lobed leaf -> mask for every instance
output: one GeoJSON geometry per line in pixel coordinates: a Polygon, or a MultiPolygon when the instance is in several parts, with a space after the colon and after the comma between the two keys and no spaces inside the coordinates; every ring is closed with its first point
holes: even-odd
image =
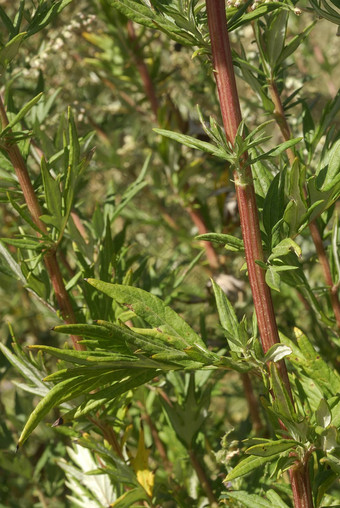
{"type": "Polygon", "coordinates": [[[126,306],[132,310],[155,328],[159,328],[161,332],[168,333],[173,336],[177,336],[182,342],[184,348],[196,344],[201,346],[206,349],[204,342],[194,331],[177,313],[167,306],[157,297],[141,289],[133,287],[116,284],[111,284],[98,280],[90,279],[86,281],[100,291],[106,294],[121,304],[126,306]]]}

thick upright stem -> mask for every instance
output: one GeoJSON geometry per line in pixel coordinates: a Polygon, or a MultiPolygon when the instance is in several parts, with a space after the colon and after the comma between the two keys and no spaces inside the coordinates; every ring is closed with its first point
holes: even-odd
{"type": "Polygon", "coordinates": [[[291,483],[295,508],[313,508],[313,500],[311,488],[310,484],[309,471],[309,462],[302,464],[301,462],[297,462],[297,464],[290,469],[289,472],[291,483]]]}
{"type": "MultiPolygon", "coordinates": [[[[265,271],[255,262],[264,260],[258,214],[252,175],[250,167],[244,167],[241,173],[235,171],[233,176],[235,181],[242,233],[244,242],[246,259],[250,282],[262,345],[265,352],[273,345],[279,341],[278,333],[270,290],[265,281],[265,271]]],[[[227,139],[233,144],[241,120],[241,113],[228,34],[224,0],[206,0],[210,36],[214,70],[223,121],[227,139]]],[[[281,362],[279,367],[286,386],[290,393],[290,387],[284,362],[281,362]]]]}
{"type": "MultiPolygon", "coordinates": [[[[257,260],[263,261],[263,254],[257,207],[251,169],[245,166],[241,171],[234,173],[242,233],[243,237],[248,271],[263,349],[266,351],[279,340],[273,305],[269,288],[266,283],[264,271],[256,264],[257,260]]],[[[208,20],[214,69],[223,122],[228,140],[233,143],[239,125],[241,121],[241,113],[234,72],[228,34],[225,10],[225,0],[206,0],[208,20]]],[[[313,506],[308,476],[308,465],[302,465],[299,461],[290,471],[295,508],[309,508],[313,506]]],[[[282,360],[279,365],[279,372],[291,398],[291,389],[285,364],[282,360]]]]}
{"type": "MultiPolygon", "coordinates": [[[[42,211],[30,179],[25,162],[16,144],[5,143],[5,148],[8,154],[19,182],[28,209],[34,223],[36,224],[43,234],[47,234],[47,230],[46,226],[41,220],[42,211]]],[[[69,296],[66,290],[58,262],[56,256],[54,249],[46,252],[44,258],[44,262],[51,281],[61,314],[65,322],[69,324],[76,323],[74,312],[69,296]]],[[[1,97],[0,98],[0,117],[2,128],[8,126],[8,118],[1,97]]],[[[81,338],[76,336],[72,336],[74,348],[81,351],[86,348],[78,343],[81,338]]]]}

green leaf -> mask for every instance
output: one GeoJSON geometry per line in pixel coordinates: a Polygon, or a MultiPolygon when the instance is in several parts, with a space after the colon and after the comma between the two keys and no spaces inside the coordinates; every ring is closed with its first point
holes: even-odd
{"type": "Polygon", "coordinates": [[[290,347],[283,344],[278,343],[276,344],[275,344],[266,352],[264,360],[267,363],[271,361],[276,362],[280,361],[280,360],[286,356],[290,355],[292,353],[292,349],[290,347]]]}
{"type": "Polygon", "coordinates": [[[305,372],[310,378],[314,380],[321,389],[326,399],[337,394],[340,390],[340,376],[337,371],[331,368],[321,357],[319,353],[315,350],[305,334],[296,328],[294,330],[300,350],[301,350],[306,360],[303,365],[303,368],[305,372]]]}
{"type": "Polygon", "coordinates": [[[3,7],[0,7],[0,16],[1,20],[6,27],[7,31],[9,32],[11,40],[16,34],[15,29],[15,28],[11,20],[7,14],[6,13],[3,7]]]}
{"type": "MultiPolygon", "coordinates": [[[[5,46],[1,48],[0,53],[0,65],[5,68],[6,68],[11,61],[17,54],[22,43],[26,35],[26,32],[22,32],[13,37],[5,46]]],[[[3,16],[2,17],[3,20],[3,16]]]]}
{"type": "Polygon", "coordinates": [[[322,191],[326,192],[332,189],[340,180],[340,138],[332,147],[329,152],[328,157],[328,163],[325,167],[318,171],[317,176],[317,182],[318,186],[322,191]],[[319,181],[323,181],[320,187],[319,181]]]}
{"type": "Polygon", "coordinates": [[[25,105],[9,123],[2,131],[0,135],[2,137],[11,129],[22,119],[26,116],[26,115],[38,101],[39,101],[43,94],[43,92],[41,92],[25,105]]]}
{"type": "Polygon", "coordinates": [[[228,336],[233,337],[236,342],[235,346],[234,341],[228,341],[231,351],[239,351],[243,345],[241,341],[239,341],[238,321],[234,310],[230,302],[227,297],[218,284],[217,285],[213,279],[211,279],[212,285],[214,292],[216,303],[220,321],[222,326],[226,331],[228,336]],[[237,345],[238,341],[240,345],[237,345]]]}
{"type": "Polygon", "coordinates": [[[280,292],[280,288],[281,280],[280,276],[277,272],[274,267],[270,265],[266,271],[265,276],[265,280],[269,287],[276,291],[280,292]]]}
{"type": "Polygon", "coordinates": [[[304,138],[300,137],[298,138],[294,138],[280,144],[275,148],[264,153],[263,155],[259,156],[259,158],[267,158],[268,156],[272,157],[276,157],[287,150],[287,149],[292,147],[299,143],[299,142],[304,138]]]}
{"type": "Polygon", "coordinates": [[[13,273],[16,275],[17,279],[21,281],[23,284],[27,284],[26,278],[24,276],[21,269],[19,264],[17,263],[16,262],[6,248],[0,243],[0,255],[3,257],[13,273]]]}
{"type": "Polygon", "coordinates": [[[340,281],[340,262],[338,245],[339,239],[340,241],[339,234],[339,230],[338,215],[336,212],[334,219],[332,230],[332,252],[336,274],[334,278],[334,282],[336,283],[340,281]]]}
{"type": "MultiPolygon", "coordinates": [[[[239,503],[241,503],[248,508],[274,508],[272,502],[267,500],[256,494],[250,494],[245,491],[238,490],[240,491],[230,492],[223,494],[222,498],[232,499],[239,503]]],[[[275,508],[282,508],[278,505],[275,505],[275,508]]],[[[288,506],[283,504],[282,506],[288,506]]]]}
{"type": "Polygon", "coordinates": [[[288,13],[284,10],[280,10],[279,12],[273,15],[273,20],[270,24],[266,32],[266,48],[268,56],[268,60],[271,67],[273,69],[275,68],[277,61],[283,49],[286,35],[287,22],[288,18],[288,13]]]}
{"type": "Polygon", "coordinates": [[[106,294],[118,302],[132,310],[139,316],[146,320],[149,324],[155,328],[159,328],[163,332],[178,337],[185,348],[196,344],[202,346],[205,351],[206,347],[202,340],[194,331],[177,313],[167,306],[157,297],[141,289],[133,287],[116,284],[111,284],[93,279],[87,279],[87,282],[100,291],[106,294]]]}
{"type": "Polygon", "coordinates": [[[137,487],[130,490],[126,492],[116,499],[112,505],[111,503],[112,508],[129,508],[133,507],[144,506],[140,504],[136,505],[135,503],[145,501],[149,501],[149,497],[142,487],[137,487]]]}
{"type": "Polygon", "coordinates": [[[314,27],[317,21],[313,21],[310,25],[305,28],[302,32],[291,39],[289,43],[285,46],[278,58],[276,63],[278,67],[279,66],[292,54],[294,53],[299,46],[303,41],[309,34],[314,27]]]}
{"type": "Polygon", "coordinates": [[[300,246],[290,238],[285,238],[285,239],[278,243],[273,249],[271,254],[268,259],[269,261],[276,258],[283,256],[285,256],[291,252],[295,252],[296,256],[301,257],[302,253],[300,246]]]}
{"type": "Polygon", "coordinates": [[[332,415],[329,407],[326,400],[325,399],[321,399],[320,403],[316,411],[315,416],[316,422],[317,424],[325,429],[331,424],[332,419],[332,415]]]}
{"type": "Polygon", "coordinates": [[[258,456],[265,457],[276,455],[296,447],[298,443],[293,440],[282,439],[280,440],[269,440],[260,444],[254,445],[247,449],[245,453],[258,456]]]}
{"type": "Polygon", "coordinates": [[[72,110],[69,106],[68,111],[68,124],[69,146],[69,159],[68,163],[71,169],[71,171],[76,169],[79,162],[80,154],[80,146],[76,127],[73,115],[72,110]]]}
{"type": "Polygon", "coordinates": [[[39,2],[39,5],[34,14],[34,15],[27,28],[27,37],[30,37],[41,30],[51,22],[66,6],[72,2],[72,0],[60,0],[54,2],[50,8],[47,2],[39,2]]]}
{"type": "Polygon", "coordinates": [[[30,238],[14,239],[16,238],[2,238],[1,241],[19,248],[26,249],[34,251],[41,251],[44,247],[44,245],[38,239],[30,238]]]}
{"type": "Polygon", "coordinates": [[[207,233],[205,234],[199,235],[195,237],[198,240],[208,241],[223,244],[226,250],[237,252],[244,252],[244,245],[242,240],[238,238],[231,235],[218,233],[207,233]]]}
{"type": "Polygon", "coordinates": [[[276,225],[282,218],[284,207],[284,177],[285,173],[278,173],[274,178],[271,184],[267,194],[264,201],[263,208],[263,222],[265,230],[269,238],[271,238],[273,229],[276,225]]]}
{"type": "Polygon", "coordinates": [[[82,375],[77,378],[72,378],[64,381],[58,384],[50,390],[46,396],[38,403],[28,419],[20,436],[17,447],[21,447],[33,431],[41,421],[50,411],[54,407],[61,403],[76,397],[81,394],[87,389],[93,389],[97,386],[98,378],[97,381],[86,379],[82,375]]]}
{"type": "Polygon", "coordinates": [[[305,168],[301,166],[297,158],[293,163],[292,167],[287,169],[285,185],[286,187],[286,194],[289,200],[290,200],[283,214],[284,221],[289,225],[289,236],[295,236],[298,232],[300,226],[307,211],[307,207],[303,193],[303,189],[305,181],[305,168]]]}
{"type": "Polygon", "coordinates": [[[272,489],[271,489],[266,492],[266,496],[271,503],[272,507],[279,508],[289,508],[289,506],[283,501],[278,493],[272,489]]]}
{"type": "MultiPolygon", "coordinates": [[[[110,0],[110,4],[126,17],[140,24],[153,29],[157,28],[165,33],[174,40],[184,45],[193,44],[196,42],[194,37],[186,31],[179,27],[170,20],[170,16],[164,17],[158,14],[152,9],[138,2],[130,0],[110,0]]],[[[164,4],[162,6],[164,9],[164,4]]]]}
{"type": "Polygon", "coordinates": [[[337,441],[337,437],[338,433],[336,428],[333,426],[328,426],[323,432],[321,436],[321,444],[322,448],[325,453],[330,453],[339,448],[338,442],[337,441]]]}
{"type": "Polygon", "coordinates": [[[126,371],[125,375],[120,372],[121,380],[113,385],[99,390],[94,393],[88,394],[86,400],[77,407],[66,413],[62,416],[65,422],[75,419],[83,417],[89,413],[100,409],[106,404],[110,403],[115,398],[152,380],[157,374],[157,370],[149,370],[142,372],[138,371],[130,372],[126,371]]]}
{"type": "MultiPolygon", "coordinates": [[[[98,351],[82,351],[62,349],[49,346],[39,345],[32,345],[29,349],[37,349],[41,351],[44,351],[62,360],[72,363],[89,366],[95,364],[97,365],[103,363],[105,368],[107,368],[107,362],[114,364],[115,368],[120,368],[125,367],[132,362],[136,362],[137,358],[131,355],[125,355],[108,352],[102,350],[98,351]]],[[[138,365],[142,368],[146,368],[141,359],[138,365]]]]}
{"type": "Polygon", "coordinates": [[[276,411],[290,422],[295,422],[295,413],[293,405],[287,390],[282,381],[278,367],[274,362],[269,365],[270,369],[271,379],[274,396],[274,401],[273,406],[276,411]]]}
{"type": "Polygon", "coordinates": [[[244,459],[239,463],[236,466],[225,478],[224,483],[246,475],[252,472],[257,468],[263,466],[265,463],[273,461],[274,458],[279,456],[279,454],[271,456],[251,456],[244,459]]]}
{"type": "Polygon", "coordinates": [[[202,141],[193,137],[186,135],[167,130],[156,128],[152,129],[157,133],[163,136],[185,145],[190,148],[200,150],[204,152],[226,160],[226,154],[224,150],[210,143],[202,141]]]}
{"type": "MultiPolygon", "coordinates": [[[[231,19],[228,23],[228,30],[231,31],[236,29],[241,26],[245,25],[275,10],[284,8],[289,9],[289,7],[283,4],[277,5],[277,2],[269,2],[265,4],[261,4],[257,5],[255,9],[248,12],[244,12],[247,8],[252,2],[245,2],[239,7],[235,8],[236,13],[231,19]],[[236,12],[240,10],[241,12],[239,17],[236,12]]],[[[228,8],[227,13],[228,15],[229,10],[228,8]]]]}
{"type": "Polygon", "coordinates": [[[49,212],[54,220],[55,225],[60,229],[62,217],[62,202],[60,189],[59,184],[52,176],[49,171],[44,157],[42,157],[41,162],[41,170],[43,181],[44,188],[47,207],[49,212]]]}
{"type": "MultiPolygon", "coordinates": [[[[252,164],[252,172],[254,181],[255,191],[257,195],[263,198],[267,195],[270,185],[273,179],[273,176],[270,170],[266,167],[265,162],[259,161],[252,164]]],[[[252,153],[250,153],[252,158],[256,159],[255,158],[252,153]]]]}

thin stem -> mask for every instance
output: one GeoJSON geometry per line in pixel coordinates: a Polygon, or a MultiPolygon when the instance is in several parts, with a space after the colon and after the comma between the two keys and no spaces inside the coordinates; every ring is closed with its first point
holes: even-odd
{"type": "MultiPolygon", "coordinates": [[[[286,142],[291,138],[291,133],[289,125],[286,118],[283,106],[277,87],[276,82],[272,79],[268,84],[268,89],[272,100],[274,104],[274,111],[273,113],[276,121],[281,131],[283,137],[286,142]]],[[[288,148],[286,151],[290,164],[293,165],[295,158],[295,154],[292,148],[288,148]]]]}
{"type": "Polygon", "coordinates": [[[133,22],[129,19],[127,26],[128,34],[133,46],[134,52],[134,56],[137,67],[143,83],[146,94],[150,102],[153,113],[157,120],[157,115],[159,106],[158,101],[153,83],[148,69],[143,58],[141,56],[141,50],[139,46],[137,36],[135,32],[133,22]]]}
{"type": "MultiPolygon", "coordinates": [[[[48,234],[46,226],[41,220],[42,211],[29,176],[27,168],[24,160],[17,145],[5,141],[4,146],[10,159],[19,182],[29,212],[34,222],[38,227],[42,234],[48,234]]],[[[55,250],[48,250],[44,256],[44,262],[51,281],[62,318],[68,324],[76,323],[76,320],[70,298],[66,290],[58,262],[56,256],[55,250]]],[[[0,117],[2,128],[5,128],[9,123],[3,102],[0,96],[0,117]]],[[[81,337],[75,336],[71,336],[74,348],[78,350],[85,350],[84,346],[78,343],[81,337]]]]}
{"type": "MultiPolygon", "coordinates": [[[[206,225],[202,216],[198,209],[194,208],[191,206],[187,206],[186,209],[192,221],[197,228],[200,235],[208,232],[206,225]]],[[[205,250],[208,262],[211,269],[214,273],[219,267],[219,262],[218,257],[214,248],[211,242],[204,242],[203,246],[205,250]]]]}
{"type": "Polygon", "coordinates": [[[202,466],[195,453],[193,449],[188,450],[191,463],[193,467],[206,494],[208,498],[211,508],[218,506],[218,502],[213,492],[208,478],[205,471],[202,466]]]}
{"type": "Polygon", "coordinates": [[[162,460],[162,463],[165,469],[168,473],[172,473],[172,466],[168,459],[167,455],[166,450],[161,440],[157,429],[149,414],[147,412],[144,406],[141,401],[137,401],[137,404],[142,411],[142,417],[145,421],[149,427],[157,450],[162,460]]]}
{"type": "Polygon", "coordinates": [[[255,434],[260,435],[263,429],[263,425],[260,417],[259,406],[259,402],[254,392],[252,383],[249,374],[245,373],[241,373],[241,378],[243,385],[244,393],[246,398],[252,424],[255,434]]]}
{"type": "MultiPolygon", "coordinates": [[[[319,229],[316,220],[313,220],[309,225],[310,232],[314,243],[318,258],[322,268],[325,281],[329,289],[329,294],[331,303],[338,328],[340,328],[340,303],[338,293],[338,289],[334,284],[329,263],[324,247],[319,229]]],[[[280,96],[275,82],[272,79],[269,85],[269,91],[273,102],[275,106],[274,114],[284,140],[287,141],[291,139],[291,133],[285,114],[280,96]]],[[[286,150],[291,166],[295,159],[294,149],[290,148],[286,150]]]]}

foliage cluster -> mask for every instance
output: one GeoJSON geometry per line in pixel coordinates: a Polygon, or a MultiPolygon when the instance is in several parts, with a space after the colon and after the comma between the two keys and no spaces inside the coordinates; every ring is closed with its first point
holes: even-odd
{"type": "Polygon", "coordinates": [[[227,2],[226,13],[243,118],[232,137],[225,123],[219,85],[213,33],[209,26],[209,0],[69,0],[20,1],[1,4],[0,195],[2,226],[0,246],[1,349],[0,370],[2,420],[0,426],[0,506],[33,507],[165,507],[212,506],[311,507],[335,506],[339,499],[340,452],[339,295],[340,278],[338,201],[340,189],[340,157],[338,72],[335,48],[338,0],[227,2]],[[272,295],[280,342],[264,343],[258,306],[265,303],[247,282],[252,272],[248,255],[247,222],[238,215],[235,195],[253,184],[247,168],[252,170],[264,257],[255,257],[255,273],[261,272],[272,295]],[[288,482],[300,470],[300,493],[288,482]]]}

